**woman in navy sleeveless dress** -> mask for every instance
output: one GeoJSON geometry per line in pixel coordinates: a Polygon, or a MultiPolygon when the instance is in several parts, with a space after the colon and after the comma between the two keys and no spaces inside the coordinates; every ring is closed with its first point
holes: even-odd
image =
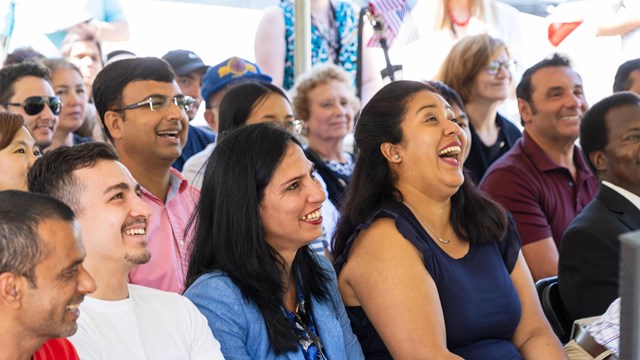
{"type": "Polygon", "coordinates": [[[355,137],[360,151],[334,241],[335,266],[338,273],[339,288],[354,330],[368,359],[412,358],[463,359],[565,359],[566,355],[542,313],[531,277],[521,254],[519,237],[505,210],[475,189],[462,168],[463,154],[467,144],[466,136],[457,124],[451,108],[428,84],[410,81],[398,81],[388,85],[375,95],[363,110],[356,126],[355,137]]]}

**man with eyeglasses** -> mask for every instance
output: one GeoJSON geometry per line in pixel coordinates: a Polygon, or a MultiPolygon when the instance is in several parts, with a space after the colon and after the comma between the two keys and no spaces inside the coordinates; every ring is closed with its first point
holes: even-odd
{"type": "MultiPolygon", "coordinates": [[[[184,50],[173,50],[164,55],[162,59],[168,62],[172,67],[176,75],[178,84],[182,92],[186,95],[193,97],[195,101],[194,105],[187,113],[190,121],[194,119],[202,101],[201,92],[202,82],[204,74],[209,67],[205,65],[201,58],[192,51],[184,50]]],[[[215,142],[216,138],[214,133],[208,129],[202,128],[189,124],[188,131],[188,139],[180,157],[173,163],[173,167],[182,172],[185,163],[191,156],[203,150],[209,144],[215,142]]]]}
{"type": "Polygon", "coordinates": [[[13,65],[0,69],[0,104],[3,110],[20,114],[24,117],[26,126],[39,148],[43,150],[51,144],[54,132],[58,124],[58,116],[62,107],[62,102],[55,94],[49,81],[51,72],[45,67],[35,62],[27,61],[22,63],[13,65]]]}
{"type": "Polygon", "coordinates": [[[569,224],[594,196],[598,187],[598,181],[591,172],[580,150],[575,144],[579,134],[581,120],[587,108],[581,77],[571,67],[569,59],[556,53],[526,70],[516,90],[521,121],[524,128],[523,135],[514,146],[488,169],[479,187],[509,211],[513,215],[522,243],[522,251],[534,280],[556,276],[558,271],[559,246],[564,232],[569,224]]]}
{"type": "Polygon", "coordinates": [[[154,56],[121,60],[111,63],[99,73],[93,85],[94,101],[106,135],[112,142],[122,162],[142,187],[141,197],[151,210],[150,222],[146,232],[151,259],[148,263],[138,266],[129,273],[130,282],[162,290],[181,293],[184,287],[191,238],[190,234],[185,234],[186,226],[200,196],[199,191],[191,187],[183,176],[170,166],[180,155],[187,139],[188,119],[187,113],[195,100],[182,94],[175,78],[175,74],[168,63],[154,56]]]}

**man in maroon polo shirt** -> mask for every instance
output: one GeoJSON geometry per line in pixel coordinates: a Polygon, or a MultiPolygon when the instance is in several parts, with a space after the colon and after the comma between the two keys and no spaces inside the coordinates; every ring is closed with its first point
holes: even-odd
{"type": "Polygon", "coordinates": [[[594,196],[599,183],[591,172],[575,142],[579,135],[580,120],[587,109],[581,78],[571,67],[568,59],[555,53],[526,70],[516,90],[519,111],[524,128],[523,137],[501,158],[491,166],[480,183],[479,187],[513,214],[522,242],[522,251],[534,280],[557,275],[559,243],[567,226],[594,196]]]}

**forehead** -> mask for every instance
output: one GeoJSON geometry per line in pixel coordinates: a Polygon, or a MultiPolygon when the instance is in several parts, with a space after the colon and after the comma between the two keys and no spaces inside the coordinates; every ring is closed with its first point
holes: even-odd
{"type": "Polygon", "coordinates": [[[93,198],[103,196],[107,188],[116,184],[125,183],[134,188],[137,183],[127,168],[120,162],[113,160],[99,160],[94,166],[80,169],[74,171],[74,176],[83,186],[82,197],[93,198]]]}
{"type": "Polygon", "coordinates": [[[13,143],[21,141],[31,145],[33,145],[35,141],[31,135],[28,131],[24,126],[22,126],[15,135],[12,142],[13,143]]]}
{"type": "Polygon", "coordinates": [[[572,89],[577,86],[582,86],[582,81],[579,75],[571,68],[564,66],[553,66],[551,67],[547,67],[537,70],[531,77],[532,93],[543,92],[550,88],[567,88],[572,89]]]}
{"type": "MultiPolygon", "coordinates": [[[[84,257],[84,249],[80,237],[80,228],[76,220],[69,221],[58,219],[48,219],[39,223],[37,231],[39,239],[46,250],[47,256],[40,262],[36,266],[36,272],[40,269],[45,272],[47,277],[50,277],[71,264],[80,260],[84,257]]],[[[42,277],[38,275],[38,279],[42,277]]]]}
{"type": "Polygon", "coordinates": [[[71,57],[83,55],[88,54],[97,54],[100,52],[98,47],[96,43],[92,41],[77,41],[72,45],[69,56],[71,57]]]}
{"type": "Polygon", "coordinates": [[[300,147],[290,141],[288,141],[287,147],[284,155],[274,172],[271,183],[278,187],[283,182],[294,176],[302,175],[300,173],[311,167],[312,163],[307,159],[300,147]]]}
{"type": "Polygon", "coordinates": [[[605,115],[606,124],[608,129],[610,129],[609,134],[611,136],[615,136],[620,135],[620,132],[634,128],[640,130],[640,102],[635,104],[630,104],[613,108],[608,111],[605,115]]]}
{"type": "Polygon", "coordinates": [[[346,93],[347,89],[346,85],[341,81],[336,79],[332,79],[325,82],[321,82],[311,89],[309,92],[324,93],[335,92],[346,93]]]}
{"type": "Polygon", "coordinates": [[[61,68],[52,73],[51,80],[52,84],[56,85],[56,84],[70,79],[75,80],[79,83],[83,83],[82,79],[82,75],[77,71],[73,69],[67,68],[61,68]]]}
{"type": "Polygon", "coordinates": [[[151,80],[137,80],[129,83],[125,86],[122,93],[124,102],[126,103],[143,99],[151,95],[163,95],[168,97],[172,97],[181,94],[181,91],[176,81],[168,82],[162,82],[151,80]]]}
{"type": "Polygon", "coordinates": [[[451,109],[450,105],[438,94],[434,93],[430,91],[424,90],[425,91],[420,91],[414,94],[411,97],[406,106],[407,111],[407,115],[416,115],[419,110],[426,106],[435,106],[435,108],[442,110],[451,109]]]}
{"type": "Polygon", "coordinates": [[[11,100],[13,102],[20,102],[28,97],[35,96],[42,96],[46,97],[53,96],[54,92],[51,86],[48,81],[42,78],[34,76],[26,76],[19,79],[15,82],[13,86],[14,90],[14,95],[11,100]]]}

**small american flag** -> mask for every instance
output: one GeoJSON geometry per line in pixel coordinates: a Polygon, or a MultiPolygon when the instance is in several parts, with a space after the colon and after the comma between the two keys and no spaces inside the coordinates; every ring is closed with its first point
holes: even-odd
{"type": "Polygon", "coordinates": [[[369,10],[376,20],[382,22],[383,27],[379,31],[375,31],[367,45],[369,47],[379,47],[382,37],[386,40],[387,46],[391,46],[391,44],[395,38],[400,32],[404,16],[410,11],[406,0],[369,0],[369,10]]]}

